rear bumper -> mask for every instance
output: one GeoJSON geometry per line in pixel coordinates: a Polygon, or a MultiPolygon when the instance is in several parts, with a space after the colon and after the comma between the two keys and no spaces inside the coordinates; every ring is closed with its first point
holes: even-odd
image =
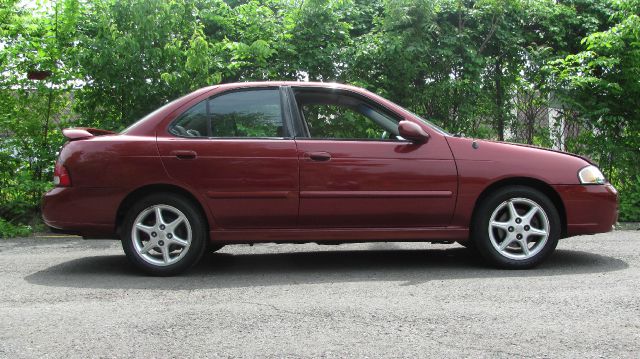
{"type": "Polygon", "coordinates": [[[603,185],[559,185],[553,186],[560,196],[564,204],[567,218],[567,236],[572,236],[586,234],[602,233],[611,231],[617,220],[618,214],[618,195],[616,189],[610,184],[603,185]]]}
{"type": "Polygon", "coordinates": [[[115,236],[115,222],[118,206],[122,197],[116,189],[100,188],[87,188],[57,187],[47,192],[43,197],[41,206],[43,222],[57,232],[101,237],[110,236],[115,236]]]}

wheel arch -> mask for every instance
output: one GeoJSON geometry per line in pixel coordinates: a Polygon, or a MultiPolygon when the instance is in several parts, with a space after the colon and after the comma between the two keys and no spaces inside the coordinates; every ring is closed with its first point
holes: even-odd
{"type": "Polygon", "coordinates": [[[539,191],[546,195],[552,202],[558,211],[561,222],[561,238],[565,237],[567,232],[567,218],[565,206],[560,196],[550,185],[543,181],[538,179],[527,177],[510,177],[495,182],[486,187],[478,197],[474,205],[471,219],[471,223],[473,223],[478,213],[478,208],[483,201],[490,195],[498,189],[508,186],[517,185],[530,187],[539,191]]]}
{"type": "Polygon", "coordinates": [[[210,229],[209,217],[202,204],[193,193],[182,187],[172,184],[158,183],[156,184],[151,184],[140,187],[129,193],[121,202],[116,213],[116,218],[115,225],[116,233],[120,234],[121,227],[126,213],[133,204],[138,200],[153,193],[169,192],[183,196],[194,204],[196,208],[201,214],[205,220],[207,228],[207,233],[210,229]]]}

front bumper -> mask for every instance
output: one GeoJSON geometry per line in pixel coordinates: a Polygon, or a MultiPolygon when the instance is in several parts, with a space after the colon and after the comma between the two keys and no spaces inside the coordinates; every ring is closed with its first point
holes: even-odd
{"type": "Polygon", "coordinates": [[[618,194],[616,189],[610,184],[603,185],[559,185],[553,186],[561,198],[565,208],[567,223],[566,236],[572,236],[586,234],[602,233],[611,231],[618,218],[618,194]]]}

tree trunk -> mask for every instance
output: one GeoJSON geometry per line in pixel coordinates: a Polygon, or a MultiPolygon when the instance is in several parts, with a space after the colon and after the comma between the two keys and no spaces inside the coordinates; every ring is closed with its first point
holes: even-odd
{"type": "MultiPolygon", "coordinates": [[[[47,103],[47,108],[45,116],[45,120],[43,126],[43,141],[42,146],[45,151],[48,147],[48,143],[49,125],[52,105],[53,93],[53,89],[49,88],[47,103]]],[[[42,173],[43,171],[41,162],[37,164],[34,178],[39,181],[42,180],[42,173]]]]}
{"type": "Polygon", "coordinates": [[[534,136],[535,126],[536,117],[535,114],[534,115],[530,115],[528,119],[527,120],[527,136],[526,140],[528,144],[532,145],[534,136]]]}
{"type": "Polygon", "coordinates": [[[502,85],[502,74],[501,57],[496,58],[494,79],[496,94],[495,102],[496,106],[496,120],[498,136],[499,141],[504,141],[504,132],[505,122],[503,110],[504,104],[504,99],[502,85]]]}

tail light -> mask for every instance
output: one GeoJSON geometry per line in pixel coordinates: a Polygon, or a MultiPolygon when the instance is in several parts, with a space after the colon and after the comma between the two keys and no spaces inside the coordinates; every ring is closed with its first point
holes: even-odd
{"type": "Polygon", "coordinates": [[[69,175],[69,173],[65,166],[62,165],[58,163],[56,163],[54,170],[54,176],[53,180],[55,185],[59,187],[67,187],[71,186],[71,179],[69,175]]]}

